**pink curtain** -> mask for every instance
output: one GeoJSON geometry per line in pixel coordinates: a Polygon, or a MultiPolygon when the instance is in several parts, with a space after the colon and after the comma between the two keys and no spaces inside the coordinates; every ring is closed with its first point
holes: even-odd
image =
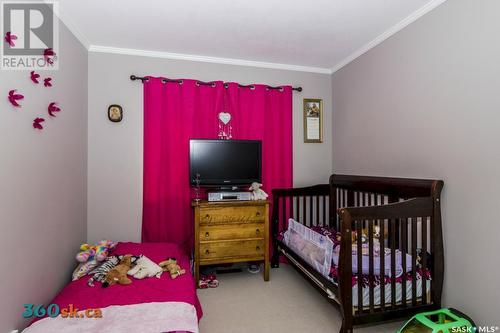
{"type": "Polygon", "coordinates": [[[286,86],[281,89],[269,89],[264,85],[254,85],[255,89],[245,88],[239,88],[237,83],[229,83],[226,100],[228,104],[228,110],[232,114],[233,138],[245,140],[262,140],[262,178],[263,188],[269,195],[274,188],[292,187],[293,178],[292,147],[293,142],[292,125],[292,87],[286,86]]]}
{"type": "Polygon", "coordinates": [[[219,124],[218,113],[226,111],[232,114],[231,124],[233,139],[246,139],[263,140],[263,177],[264,190],[270,193],[274,187],[292,187],[292,89],[287,86],[280,90],[270,90],[264,85],[255,85],[255,89],[239,88],[237,84],[231,82],[226,90],[220,80],[211,85],[198,85],[195,80],[182,80],[183,84],[173,83],[162,83],[161,78],[150,78],[144,84],[144,172],[142,242],[174,242],[189,250],[192,243],[193,225],[190,206],[191,194],[189,183],[189,139],[194,138],[214,139],[218,137],[219,124]]]}

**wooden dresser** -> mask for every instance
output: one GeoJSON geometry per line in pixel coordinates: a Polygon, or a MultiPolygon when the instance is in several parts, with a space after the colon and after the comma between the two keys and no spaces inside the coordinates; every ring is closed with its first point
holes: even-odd
{"type": "Polygon", "coordinates": [[[269,281],[269,201],[245,201],[213,202],[201,201],[197,203],[193,201],[195,225],[195,278],[197,287],[198,285],[201,265],[207,265],[254,261],[264,261],[264,280],[269,281]]]}

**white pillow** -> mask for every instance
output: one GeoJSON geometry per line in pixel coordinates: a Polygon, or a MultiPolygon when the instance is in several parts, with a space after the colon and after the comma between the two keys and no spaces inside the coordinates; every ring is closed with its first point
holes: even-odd
{"type": "Polygon", "coordinates": [[[155,276],[159,279],[163,272],[162,268],[158,265],[145,256],[141,256],[136,262],[136,266],[127,272],[127,274],[132,276],[137,279],[142,279],[146,277],[151,277],[155,276]]]}

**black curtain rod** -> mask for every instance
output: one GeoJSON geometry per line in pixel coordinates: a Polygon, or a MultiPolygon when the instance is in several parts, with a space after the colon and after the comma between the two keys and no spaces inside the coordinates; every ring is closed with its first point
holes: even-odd
{"type": "MultiPolygon", "coordinates": [[[[130,78],[133,81],[137,80],[141,80],[141,82],[147,81],[149,79],[145,77],[139,77],[135,75],[131,75],[130,78]]],[[[172,79],[164,78],[161,80],[165,83],[169,82],[174,83],[182,83],[182,80],[176,79],[172,79]]],[[[197,81],[196,83],[199,85],[209,85],[211,86],[215,84],[214,82],[209,82],[197,81]]],[[[237,86],[242,87],[254,89],[254,85],[242,85],[240,84],[237,86]]],[[[302,87],[293,87],[292,90],[300,92],[302,91],[302,87]]],[[[282,87],[280,87],[266,86],[270,89],[282,89],[282,87]]],[[[228,87],[228,83],[224,83],[224,87],[228,87]]]]}

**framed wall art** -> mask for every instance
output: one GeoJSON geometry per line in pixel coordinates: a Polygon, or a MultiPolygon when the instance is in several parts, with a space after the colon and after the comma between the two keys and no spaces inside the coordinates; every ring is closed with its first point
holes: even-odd
{"type": "Polygon", "coordinates": [[[119,105],[113,104],[108,107],[108,119],[112,122],[120,122],[123,118],[123,110],[121,106],[119,105]]]}
{"type": "Polygon", "coordinates": [[[304,114],[303,118],[304,124],[304,143],[322,143],[322,104],[322,99],[304,99],[303,104],[303,110],[304,114]]]}

